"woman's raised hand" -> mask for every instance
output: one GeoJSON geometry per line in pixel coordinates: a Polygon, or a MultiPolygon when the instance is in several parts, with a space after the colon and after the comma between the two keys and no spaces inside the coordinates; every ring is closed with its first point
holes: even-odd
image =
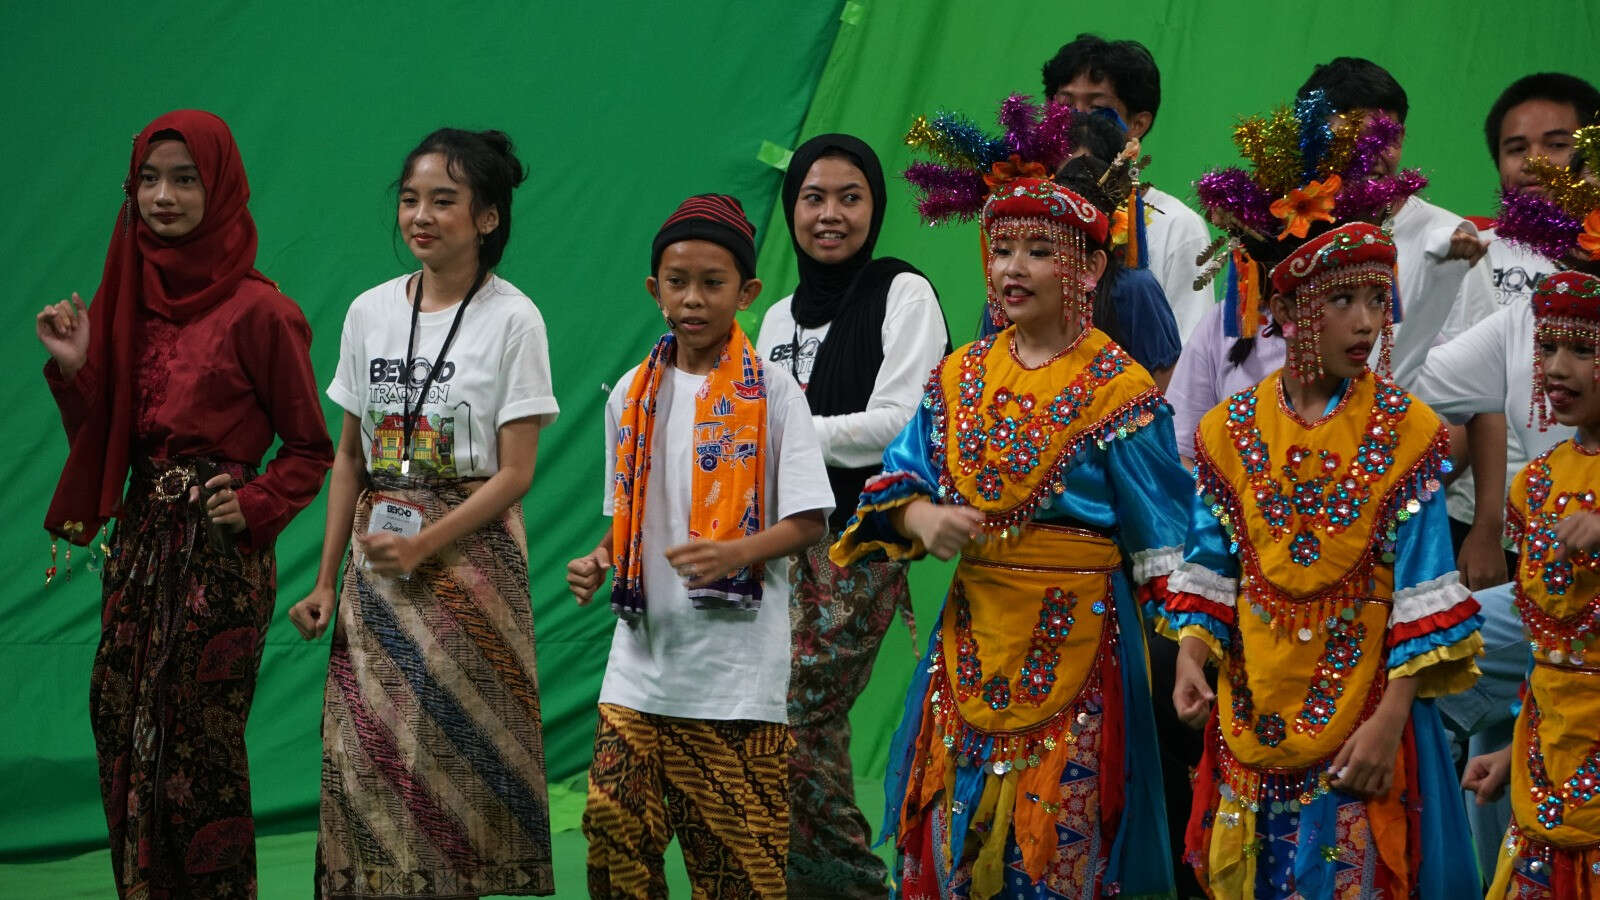
{"type": "Polygon", "coordinates": [[[71,380],[86,362],[90,336],[90,328],[87,307],[75,291],[70,299],[46,306],[36,315],[36,332],[39,339],[59,367],[64,378],[71,380]]]}

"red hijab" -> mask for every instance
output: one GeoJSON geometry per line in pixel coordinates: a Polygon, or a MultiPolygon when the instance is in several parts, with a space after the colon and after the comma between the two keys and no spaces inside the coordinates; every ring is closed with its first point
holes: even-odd
{"type": "Polygon", "coordinates": [[[100,284],[89,311],[91,341],[80,387],[94,402],[72,441],[69,455],[44,522],[46,530],[80,544],[88,544],[103,523],[116,515],[129,468],[136,402],[139,309],[179,323],[203,314],[232,296],[247,276],[271,283],[254,268],[258,236],[246,206],[250,194],[238,148],[225,122],[211,112],[179,109],[156,118],[135,138],[124,188],[125,199],[114,228],[100,284]],[[173,131],[182,138],[198,169],[206,197],[202,221],[192,232],[173,242],[155,235],[138,214],[136,195],[139,168],[148,156],[154,134],[173,131]]]}

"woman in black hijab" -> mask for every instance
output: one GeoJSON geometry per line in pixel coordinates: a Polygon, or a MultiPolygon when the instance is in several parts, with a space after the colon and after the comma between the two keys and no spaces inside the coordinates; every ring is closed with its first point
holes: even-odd
{"type": "Polygon", "coordinates": [[[836,502],[829,536],[802,555],[794,569],[790,611],[794,637],[788,716],[796,744],[790,765],[791,835],[788,882],[793,896],[885,897],[885,867],[870,850],[867,823],[853,800],[848,713],[867,680],[879,645],[897,607],[910,620],[910,601],[903,564],[880,559],[840,568],[828,560],[827,548],[854,513],[864,481],[879,471],[883,450],[912,417],[929,371],[950,350],[947,330],[933,285],[913,267],[900,259],[872,257],[887,202],[880,160],[865,143],[849,135],[827,134],[809,140],[795,151],[783,183],[782,198],[801,276],[793,294],[768,309],[758,336],[758,349],[770,363],[790,371],[806,391],[836,502]]]}

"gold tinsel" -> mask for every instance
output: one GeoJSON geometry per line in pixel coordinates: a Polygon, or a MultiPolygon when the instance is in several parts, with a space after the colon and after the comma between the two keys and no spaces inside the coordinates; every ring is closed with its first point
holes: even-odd
{"type": "Polygon", "coordinates": [[[1600,125],[1591,125],[1576,130],[1573,134],[1573,143],[1575,155],[1582,160],[1588,172],[1591,177],[1600,178],[1600,125]]]}
{"type": "Polygon", "coordinates": [[[1341,121],[1332,128],[1333,138],[1322,163],[1318,168],[1319,175],[1324,178],[1335,172],[1343,172],[1349,165],[1361,133],[1364,120],[1358,116],[1341,117],[1341,121]]]}
{"type": "Polygon", "coordinates": [[[1278,196],[1284,195],[1301,184],[1301,161],[1299,147],[1299,126],[1290,108],[1280,108],[1266,117],[1252,117],[1242,120],[1234,130],[1234,141],[1242,156],[1250,162],[1255,182],[1269,193],[1278,196]]]}
{"type": "Polygon", "coordinates": [[[1544,188],[1548,198],[1580,222],[1592,211],[1600,207],[1600,185],[1573,174],[1565,167],[1556,165],[1545,157],[1531,157],[1524,162],[1524,170],[1535,177],[1544,188]]]}

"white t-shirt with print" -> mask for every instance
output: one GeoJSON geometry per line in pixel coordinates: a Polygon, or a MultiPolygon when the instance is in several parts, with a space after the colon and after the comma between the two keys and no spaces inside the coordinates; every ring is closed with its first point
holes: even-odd
{"type": "MultiPolygon", "coordinates": [[[[883,451],[913,417],[932,371],[944,355],[947,338],[945,323],[933,286],[921,275],[907,272],[897,274],[888,287],[882,334],[883,360],[864,411],[849,414],[814,417],[813,422],[827,465],[849,468],[876,466],[881,462],[883,451]]],[[[758,351],[769,363],[795,375],[803,389],[808,385],[816,357],[831,328],[831,322],[810,329],[796,329],[790,295],[778,301],[765,312],[756,342],[758,351]]]]}
{"type": "Polygon", "coordinates": [[[1498,238],[1496,229],[1490,228],[1480,232],[1480,237],[1490,241],[1484,262],[1488,265],[1497,306],[1504,307],[1516,302],[1529,303],[1538,280],[1558,269],[1549,259],[1523,247],[1498,238]]]}
{"type": "MultiPolygon", "coordinates": [[[[663,373],[657,399],[651,465],[646,491],[642,546],[646,613],[633,623],[618,619],[598,701],[658,715],[708,720],[787,721],[787,695],[790,666],[789,563],[785,557],[766,561],[761,602],[756,610],[695,609],[683,581],[664,556],[665,550],[688,542],[694,450],[695,396],[707,379],[672,368],[663,373]]],[[[763,514],[766,528],[789,516],[813,510],[831,513],[833,499],[806,400],[792,377],[778,366],[763,367],[768,393],[763,514]]],[[[612,515],[617,435],[623,404],[637,368],[620,379],[606,406],[606,478],[602,513],[612,515]]]]}
{"type": "MultiPolygon", "coordinates": [[[[529,299],[506,280],[491,275],[462,311],[460,325],[413,429],[410,475],[444,477],[489,477],[498,471],[497,429],[508,421],[537,416],[545,426],[555,419],[559,409],[553,392],[545,327],[541,314],[529,299]]],[[[368,470],[400,473],[408,374],[411,404],[434,365],[460,305],[419,314],[411,364],[405,363],[412,312],[409,274],[378,285],[359,295],[352,303],[343,326],[339,364],[326,394],[338,405],[361,420],[363,444],[368,470]]]]}

